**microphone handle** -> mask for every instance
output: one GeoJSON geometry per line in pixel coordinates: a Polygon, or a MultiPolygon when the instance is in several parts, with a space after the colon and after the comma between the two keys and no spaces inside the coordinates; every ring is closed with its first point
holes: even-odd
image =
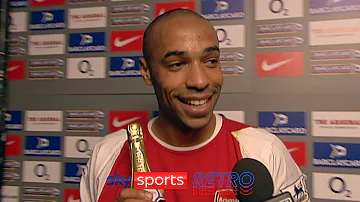
{"type": "Polygon", "coordinates": [[[273,197],[272,198],[265,201],[263,202],[294,202],[294,201],[290,193],[289,192],[285,192],[283,193],[273,197]]]}

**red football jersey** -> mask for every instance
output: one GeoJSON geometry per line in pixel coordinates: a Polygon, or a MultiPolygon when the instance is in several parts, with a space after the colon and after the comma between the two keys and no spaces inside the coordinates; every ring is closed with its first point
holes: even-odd
{"type": "MultiPolygon", "coordinates": [[[[274,181],[274,195],[286,191],[293,193],[293,185],[302,186],[307,193],[305,185],[303,182],[303,175],[284,145],[276,136],[263,130],[230,120],[219,115],[216,115],[216,127],[210,139],[199,145],[191,147],[175,147],[167,144],[156,137],[151,130],[152,124],[156,118],[154,118],[145,126],[143,126],[145,148],[151,171],[156,172],[187,172],[188,178],[188,189],[169,190],[165,190],[164,197],[167,202],[182,202],[187,201],[206,202],[223,201],[227,199],[234,199],[234,196],[226,196],[218,192],[207,195],[194,195],[192,187],[194,172],[231,172],[236,162],[243,158],[253,158],[263,163],[268,169],[274,181]]],[[[81,200],[89,202],[107,202],[115,200],[124,186],[111,186],[107,185],[107,177],[116,175],[121,176],[131,176],[131,163],[129,146],[127,142],[127,135],[125,130],[120,130],[104,137],[95,147],[92,156],[87,165],[81,180],[80,189],[81,200]]],[[[225,188],[219,187],[218,191],[225,188]]]]}

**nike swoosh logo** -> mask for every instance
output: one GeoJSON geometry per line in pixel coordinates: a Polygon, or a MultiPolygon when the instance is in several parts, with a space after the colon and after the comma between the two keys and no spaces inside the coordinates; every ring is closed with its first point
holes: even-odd
{"type": "Polygon", "coordinates": [[[125,40],[120,40],[120,37],[116,37],[114,41],[114,45],[117,47],[122,47],[142,37],[141,35],[137,35],[139,36],[132,37],[125,40]]]}
{"type": "Polygon", "coordinates": [[[16,142],[14,141],[10,141],[8,142],[7,142],[4,144],[8,146],[14,144],[16,142]]]}
{"type": "Polygon", "coordinates": [[[270,71],[279,67],[285,64],[290,62],[291,61],[295,59],[293,58],[291,59],[289,59],[275,63],[270,65],[268,64],[267,60],[264,60],[261,66],[262,70],[266,71],[270,71]]]}
{"type": "Polygon", "coordinates": [[[113,124],[113,126],[118,128],[130,123],[140,118],[142,117],[136,117],[122,121],[120,121],[119,122],[118,117],[115,117],[112,124],[113,124]]]}
{"type": "Polygon", "coordinates": [[[294,147],[296,148],[292,148],[288,149],[289,153],[293,152],[294,151],[298,150],[298,148],[294,147]]]}
{"type": "Polygon", "coordinates": [[[13,71],[20,67],[20,65],[14,65],[16,66],[12,66],[7,69],[8,72],[13,71]]]}
{"type": "Polygon", "coordinates": [[[66,202],[80,202],[80,199],[78,199],[74,200],[74,196],[72,194],[68,199],[68,201],[66,202]]]}

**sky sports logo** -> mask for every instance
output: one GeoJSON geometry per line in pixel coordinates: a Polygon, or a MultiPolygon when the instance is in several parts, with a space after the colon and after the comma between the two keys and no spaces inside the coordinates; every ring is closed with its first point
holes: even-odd
{"type": "MultiPolygon", "coordinates": [[[[231,190],[232,195],[235,197],[238,189],[240,194],[247,196],[253,194],[253,187],[255,180],[254,174],[251,172],[243,172],[240,174],[236,172],[195,172],[193,178],[193,183],[189,188],[188,183],[188,177],[186,172],[134,172],[134,189],[185,189],[192,188],[193,192],[193,195],[214,195],[219,189],[224,190],[231,190]]],[[[107,186],[122,186],[128,189],[131,185],[131,176],[123,176],[116,174],[107,177],[107,186]]]]}
{"type": "Polygon", "coordinates": [[[49,30],[62,29],[66,28],[65,19],[65,11],[63,10],[53,10],[49,11],[39,11],[31,12],[31,22],[29,26],[30,30],[49,30]]]}
{"type": "MultiPolygon", "coordinates": [[[[187,189],[187,172],[134,172],[134,188],[137,189],[187,189]]],[[[126,188],[130,187],[131,183],[131,176],[120,176],[116,174],[107,177],[107,186],[122,186],[126,188]]]]}
{"type": "Polygon", "coordinates": [[[83,53],[100,52],[104,52],[106,51],[105,38],[105,32],[94,32],[90,33],[74,33],[69,35],[69,43],[68,52],[71,53],[83,53]]]}
{"type": "Polygon", "coordinates": [[[298,135],[300,136],[307,135],[307,131],[305,121],[305,112],[259,112],[258,116],[259,120],[259,127],[264,129],[273,134],[278,135],[298,135]]]}

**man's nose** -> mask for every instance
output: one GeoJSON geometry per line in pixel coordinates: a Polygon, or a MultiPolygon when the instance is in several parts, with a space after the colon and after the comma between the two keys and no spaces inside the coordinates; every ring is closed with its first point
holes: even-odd
{"type": "Polygon", "coordinates": [[[190,88],[198,90],[202,90],[206,88],[209,85],[210,81],[210,80],[207,74],[206,67],[199,62],[196,62],[191,65],[187,74],[186,84],[188,88],[190,88]]]}

